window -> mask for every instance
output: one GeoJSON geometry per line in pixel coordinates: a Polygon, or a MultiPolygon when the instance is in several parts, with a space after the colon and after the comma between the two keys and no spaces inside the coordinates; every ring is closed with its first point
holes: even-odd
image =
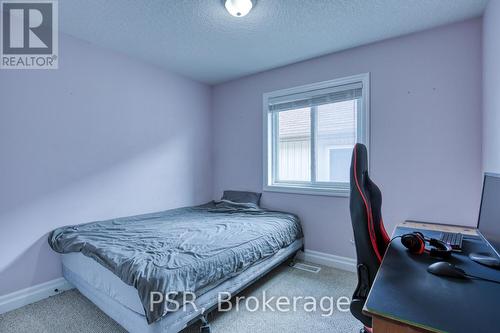
{"type": "Polygon", "coordinates": [[[349,192],[349,177],[352,148],[357,141],[368,145],[369,103],[369,73],[355,76],[308,85],[264,94],[264,126],[265,130],[264,151],[264,190],[274,191],[347,196],[349,192]]]}

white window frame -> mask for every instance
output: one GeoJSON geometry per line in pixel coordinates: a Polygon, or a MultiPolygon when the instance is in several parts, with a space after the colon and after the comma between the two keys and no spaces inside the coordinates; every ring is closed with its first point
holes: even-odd
{"type": "MultiPolygon", "coordinates": [[[[361,107],[358,111],[357,120],[357,141],[366,145],[369,153],[370,129],[370,73],[364,73],[356,75],[301,86],[265,93],[263,95],[263,191],[303,194],[348,197],[350,193],[350,186],[348,182],[344,183],[300,182],[279,182],[275,181],[274,176],[277,172],[277,164],[273,162],[273,158],[272,154],[276,147],[273,148],[273,140],[273,130],[271,127],[273,114],[269,112],[269,99],[292,94],[296,94],[318,89],[322,89],[349,84],[362,82],[362,90],[361,107]]],[[[315,158],[310,163],[314,164],[315,158]]],[[[311,169],[316,167],[312,164],[311,169]]],[[[314,147],[310,148],[314,151],[314,147]]]]}

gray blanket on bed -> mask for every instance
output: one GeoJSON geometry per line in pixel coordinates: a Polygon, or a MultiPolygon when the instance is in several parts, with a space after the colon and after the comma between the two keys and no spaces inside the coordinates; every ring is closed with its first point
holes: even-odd
{"type": "Polygon", "coordinates": [[[271,256],[303,236],[298,218],[291,214],[264,210],[252,205],[238,204],[225,202],[213,202],[200,206],[183,208],[136,216],[64,227],[54,230],[49,236],[49,243],[52,249],[60,253],[79,252],[94,259],[118,276],[127,284],[137,288],[149,324],[162,317],[167,311],[166,302],[156,304],[151,312],[150,301],[151,292],[159,292],[174,299],[187,292],[200,293],[205,288],[238,274],[253,264],[271,256]]]}

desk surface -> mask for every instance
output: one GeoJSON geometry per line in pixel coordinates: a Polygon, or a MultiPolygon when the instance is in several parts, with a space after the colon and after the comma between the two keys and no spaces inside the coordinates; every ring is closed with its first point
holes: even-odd
{"type": "MultiPolygon", "coordinates": [[[[463,280],[436,276],[427,272],[427,268],[430,264],[441,260],[425,255],[412,255],[404,248],[399,240],[394,240],[390,245],[385,255],[372,287],[364,309],[369,314],[390,319],[435,332],[494,332],[500,327],[500,284],[477,280],[463,280]]],[[[500,281],[500,272],[475,263],[468,258],[468,254],[472,252],[491,253],[488,247],[478,236],[464,236],[463,253],[454,253],[448,261],[463,269],[470,274],[500,281]]],[[[407,227],[399,226],[394,233],[395,236],[416,230],[407,227]]],[[[438,237],[439,231],[420,229],[428,237],[438,237]]]]}

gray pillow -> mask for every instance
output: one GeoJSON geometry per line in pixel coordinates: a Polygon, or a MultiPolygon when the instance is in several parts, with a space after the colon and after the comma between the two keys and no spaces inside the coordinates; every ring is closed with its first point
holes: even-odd
{"type": "Polygon", "coordinates": [[[261,193],[242,191],[235,191],[229,190],[223,192],[223,195],[221,200],[226,200],[238,203],[251,203],[256,205],[259,206],[260,200],[262,194],[261,193]]]}

